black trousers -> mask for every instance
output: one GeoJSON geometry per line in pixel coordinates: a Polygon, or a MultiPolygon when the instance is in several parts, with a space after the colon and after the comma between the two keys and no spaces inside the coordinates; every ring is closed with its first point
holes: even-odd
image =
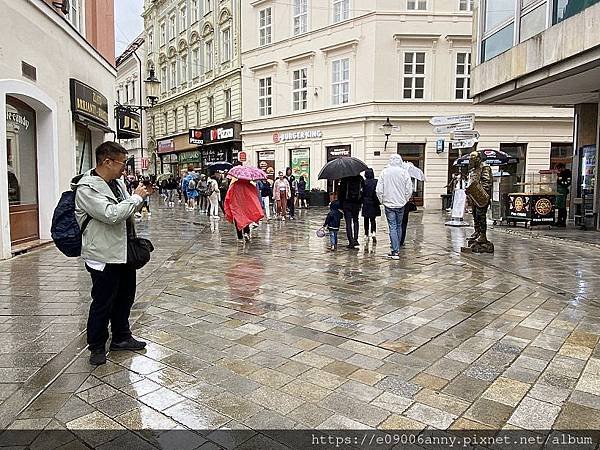
{"type": "Polygon", "coordinates": [[[369,236],[369,232],[374,233],[376,232],[376,217],[364,217],[364,228],[365,236],[369,236]]]}
{"type": "Polygon", "coordinates": [[[110,321],[113,342],[121,342],[131,338],[131,333],[129,323],[130,312],[134,301],[136,290],[136,271],[123,264],[106,264],[104,271],[97,271],[85,265],[92,278],[92,288],[91,292],[92,300],[90,307],[87,325],[87,341],[89,350],[99,350],[104,349],[108,336],[108,326],[110,321]]]}
{"type": "Polygon", "coordinates": [[[403,215],[402,224],[402,231],[400,243],[400,246],[404,245],[406,234],[409,215],[408,207],[405,206],[403,215]]]}
{"type": "Polygon", "coordinates": [[[291,218],[294,218],[295,210],[295,204],[294,206],[295,200],[295,195],[292,195],[287,201],[287,205],[288,213],[291,218]]]}
{"type": "Polygon", "coordinates": [[[346,232],[348,240],[350,245],[358,244],[359,226],[359,220],[360,204],[350,203],[346,202],[343,207],[343,210],[346,227],[346,232]]]}
{"type": "Polygon", "coordinates": [[[558,208],[558,216],[557,225],[560,226],[566,226],[567,216],[567,209],[565,208],[558,208]]]}

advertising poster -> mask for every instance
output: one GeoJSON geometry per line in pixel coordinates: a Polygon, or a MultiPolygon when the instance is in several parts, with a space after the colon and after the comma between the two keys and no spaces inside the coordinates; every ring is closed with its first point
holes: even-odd
{"type": "Polygon", "coordinates": [[[303,176],[306,182],[306,187],[307,191],[310,190],[310,152],[308,148],[304,149],[291,149],[291,166],[293,175],[295,176],[297,181],[299,180],[300,176],[303,176]]]}
{"type": "Polygon", "coordinates": [[[274,182],[275,178],[275,151],[263,151],[258,153],[258,167],[267,173],[268,179],[274,182]]]}

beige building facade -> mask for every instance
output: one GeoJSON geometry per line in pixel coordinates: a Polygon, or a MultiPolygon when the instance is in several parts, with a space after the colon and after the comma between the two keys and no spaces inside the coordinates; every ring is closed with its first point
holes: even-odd
{"type": "Polygon", "coordinates": [[[112,21],[112,14],[99,15],[96,7],[101,4],[112,11],[113,0],[84,1],[80,0],[69,2],[69,9],[60,10],[61,2],[31,0],[3,1],[0,25],[6,31],[2,39],[2,56],[0,60],[0,188],[0,259],[10,258],[12,254],[50,239],[50,230],[53,211],[62,192],[70,188],[71,178],[95,165],[94,149],[105,140],[113,140],[114,122],[114,83],[116,72],[113,66],[114,56],[107,53],[112,48],[114,53],[114,22],[106,22],[108,16],[112,21]],[[101,42],[92,38],[95,29],[106,30],[101,42]]]}
{"type": "Polygon", "coordinates": [[[149,146],[152,153],[151,165],[156,164],[158,172],[178,173],[190,164],[204,171],[211,162],[223,160],[235,161],[241,146],[241,96],[240,13],[239,0],[162,0],[152,1],[146,0],[144,15],[146,50],[146,69],[154,68],[161,83],[159,103],[148,111],[149,146]],[[194,137],[192,144],[190,137],[192,133],[194,137]]]}
{"type": "Polygon", "coordinates": [[[333,0],[324,2],[296,0],[284,3],[269,0],[243,2],[242,84],[243,102],[243,145],[249,161],[278,171],[292,165],[296,173],[308,176],[311,188],[334,189],[333,185],[317,179],[319,170],[327,161],[339,156],[349,155],[361,158],[378,173],[387,165],[389,155],[396,152],[424,170],[428,181],[417,186],[416,201],[428,208],[439,208],[458,152],[449,146],[449,135],[435,135],[429,121],[433,116],[475,113],[475,127],[481,134],[479,148],[500,148],[521,157],[521,164],[514,169],[524,173],[549,168],[551,148],[571,144],[572,119],[570,110],[534,106],[516,107],[474,105],[470,98],[470,73],[472,33],[471,4],[467,1],[408,0],[404,1],[333,0]],[[381,127],[388,117],[395,127],[387,143],[381,127]]]}

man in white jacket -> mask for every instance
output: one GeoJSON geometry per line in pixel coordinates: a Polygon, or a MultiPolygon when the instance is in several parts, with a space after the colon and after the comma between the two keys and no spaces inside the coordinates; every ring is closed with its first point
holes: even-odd
{"type": "Polygon", "coordinates": [[[399,251],[402,233],[402,222],[405,206],[412,196],[413,190],[413,185],[409,173],[403,166],[403,161],[401,156],[397,154],[390,155],[389,165],[382,172],[379,177],[376,189],[376,193],[380,201],[385,206],[385,212],[388,223],[391,243],[391,251],[387,256],[392,259],[399,260],[399,251]]]}

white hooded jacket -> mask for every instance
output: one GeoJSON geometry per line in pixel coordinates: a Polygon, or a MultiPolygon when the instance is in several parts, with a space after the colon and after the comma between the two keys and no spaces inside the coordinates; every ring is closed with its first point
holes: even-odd
{"type": "Polygon", "coordinates": [[[390,155],[389,165],[382,172],[379,177],[376,189],[376,193],[380,201],[385,207],[392,208],[400,208],[405,206],[412,196],[413,192],[413,184],[408,171],[403,165],[403,161],[401,156],[397,154],[390,155]]]}

